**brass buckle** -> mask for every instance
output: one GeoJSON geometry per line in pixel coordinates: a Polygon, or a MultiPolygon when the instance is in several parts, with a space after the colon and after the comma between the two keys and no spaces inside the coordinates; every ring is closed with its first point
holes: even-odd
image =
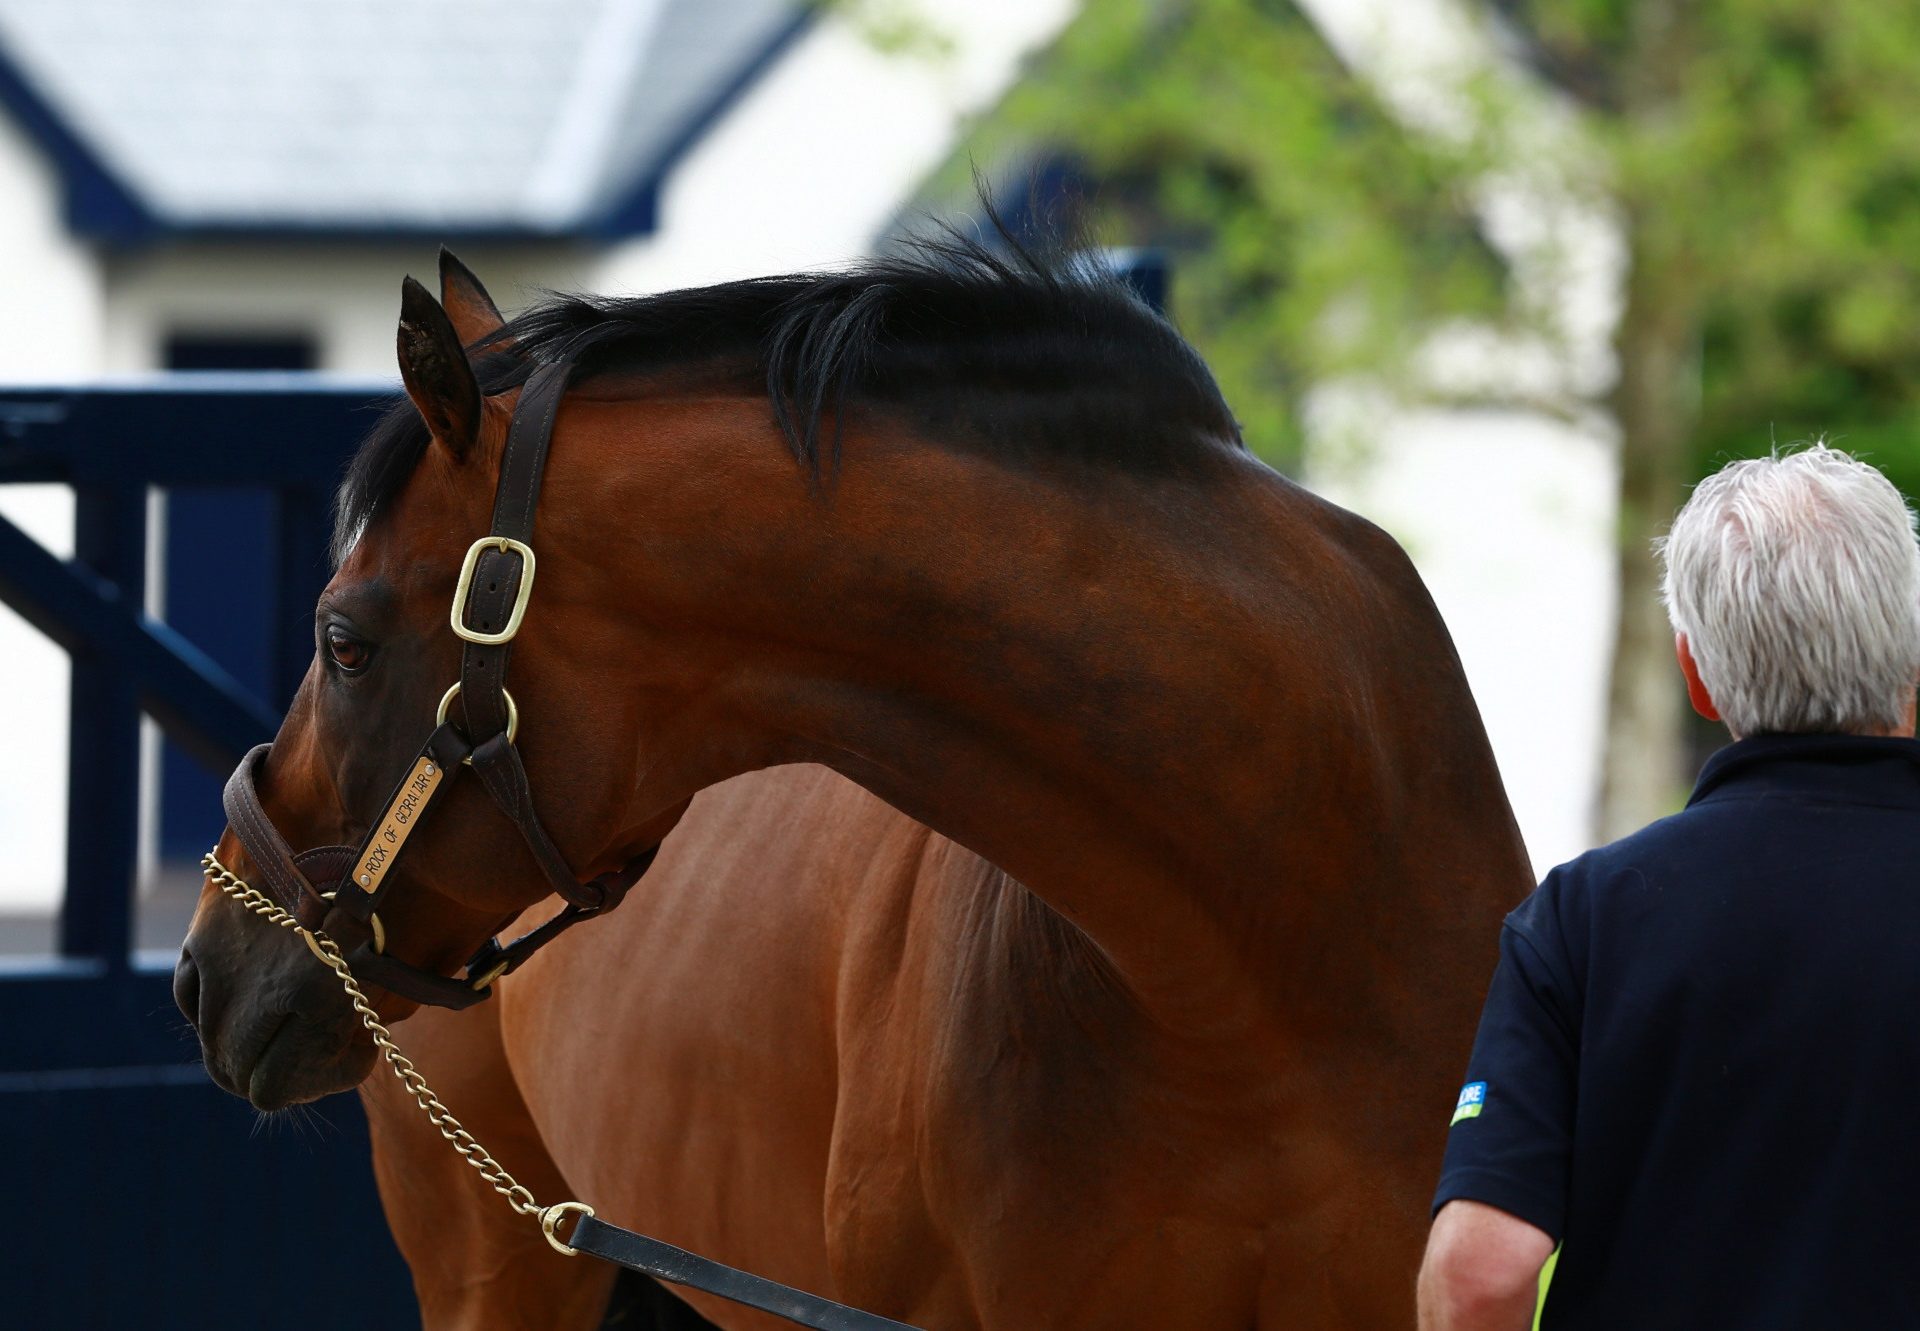
{"type": "Polygon", "coordinates": [[[512,641],[519,631],[530,598],[536,567],[534,551],[525,543],[498,535],[489,535],[473,542],[466,553],[451,607],[450,621],[453,632],[463,640],[482,645],[500,645],[512,641]],[[505,627],[496,634],[469,629],[464,622],[464,613],[480,556],[489,548],[520,555],[523,566],[519,586],[505,627]]]}
{"type": "Polygon", "coordinates": [[[559,1237],[556,1229],[568,1213],[574,1213],[583,1218],[595,1216],[595,1210],[590,1206],[577,1201],[569,1201],[552,1205],[542,1209],[539,1213],[541,1228],[549,1244],[562,1255],[573,1256],[578,1255],[578,1250],[559,1237]]]}
{"type": "MultiPolygon", "coordinates": [[[[515,742],[518,726],[518,710],[510,693],[502,687],[501,691],[506,703],[508,716],[506,734],[509,745],[515,742]]],[[[436,727],[445,724],[452,700],[461,692],[461,684],[457,680],[445,693],[438,706],[436,713],[436,727]]],[[[471,765],[470,754],[463,762],[471,765]]]]}
{"type": "Polygon", "coordinates": [[[511,959],[502,959],[476,979],[472,980],[470,987],[475,991],[483,991],[489,988],[491,984],[505,973],[511,963],[511,959]]]}

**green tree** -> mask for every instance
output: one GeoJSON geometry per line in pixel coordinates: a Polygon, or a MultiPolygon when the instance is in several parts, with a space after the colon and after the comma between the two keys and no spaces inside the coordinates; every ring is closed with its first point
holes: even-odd
{"type": "Polygon", "coordinates": [[[1629,256],[1609,405],[1620,430],[1620,616],[1614,657],[1601,831],[1614,836],[1670,809],[1684,783],[1681,705],[1650,547],[1694,479],[1724,460],[1823,432],[1870,455],[1912,493],[1920,478],[1920,162],[1920,4],[1872,0],[1488,0],[1474,13],[1522,63],[1540,96],[1511,97],[1496,79],[1459,88],[1468,123],[1456,133],[1413,132],[1384,108],[1380,90],[1342,65],[1309,22],[1286,0],[1092,0],[984,129],[974,153],[988,160],[1011,140],[1073,150],[1103,183],[1092,205],[1103,238],[1168,245],[1178,258],[1173,313],[1212,362],[1256,449],[1282,462],[1299,446],[1296,410],[1304,384],[1357,368],[1403,379],[1411,352],[1439,320],[1464,316],[1522,326],[1537,314],[1512,299],[1514,276],[1478,237],[1472,202],[1547,103],[1572,107],[1568,177],[1618,220],[1629,256]]]}

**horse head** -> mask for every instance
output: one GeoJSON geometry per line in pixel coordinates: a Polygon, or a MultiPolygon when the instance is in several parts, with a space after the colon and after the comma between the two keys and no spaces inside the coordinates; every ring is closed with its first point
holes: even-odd
{"type": "MultiPolygon", "coordinates": [[[[251,755],[228,789],[229,828],[214,851],[215,863],[256,882],[285,853],[297,886],[278,896],[311,927],[324,928],[349,948],[360,924],[339,906],[381,879],[376,933],[359,933],[379,954],[363,974],[384,1020],[396,1020],[415,1009],[423,983],[456,973],[494,935],[553,888],[525,841],[470,780],[435,803],[430,832],[410,836],[421,793],[444,774],[416,754],[429,734],[458,746],[446,769],[464,759],[466,710],[451,684],[462,678],[462,643],[450,629],[448,610],[463,572],[499,579],[499,567],[461,554],[487,527],[497,471],[520,386],[483,394],[468,347],[510,362],[497,307],[469,271],[443,251],[441,302],[410,278],[404,286],[396,349],[408,402],[381,430],[425,432],[383,520],[338,535],[338,567],[315,607],[313,661],[269,750],[251,755]]],[[[232,906],[211,874],[174,972],[176,1001],[200,1034],[208,1072],[224,1088],[270,1110],[357,1085],[376,1057],[335,976],[267,920],[232,906]]],[[[540,792],[562,844],[591,846],[589,860],[618,867],[656,843],[677,810],[653,829],[593,837],[615,810],[593,791],[619,788],[593,740],[608,718],[594,716],[567,677],[570,607],[550,604],[537,611],[542,630],[517,644],[510,704],[540,716],[537,760],[552,779],[540,792]]],[[[517,742],[517,713],[501,742],[517,742]]],[[[512,572],[530,591],[532,568],[512,572]]],[[[362,453],[388,454],[373,438],[362,453]]]]}

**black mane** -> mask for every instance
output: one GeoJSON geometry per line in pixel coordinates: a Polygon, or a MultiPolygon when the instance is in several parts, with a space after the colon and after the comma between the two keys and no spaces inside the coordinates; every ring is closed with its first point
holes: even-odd
{"type": "MultiPolygon", "coordinates": [[[[1010,461],[1068,459],[1136,471],[1175,469],[1196,456],[1205,439],[1238,441],[1238,429],[1206,366],[1170,325],[1105,268],[1063,254],[1039,254],[1013,243],[1004,255],[955,233],[842,273],[776,276],[633,298],[554,296],[519,315],[488,343],[512,351],[477,350],[482,391],[490,395],[516,387],[539,364],[571,360],[576,383],[596,375],[704,367],[765,386],[775,420],[799,463],[816,478],[837,463],[843,418],[868,406],[889,412],[941,443],[985,449],[1010,461]]],[[[429,443],[424,421],[404,397],[376,425],[350,465],[336,502],[335,557],[400,493],[429,443]]]]}

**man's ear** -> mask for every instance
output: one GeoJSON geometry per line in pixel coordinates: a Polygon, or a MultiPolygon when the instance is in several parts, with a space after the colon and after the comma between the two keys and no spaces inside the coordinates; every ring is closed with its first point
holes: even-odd
{"type": "Polygon", "coordinates": [[[1686,634],[1676,634],[1675,643],[1676,657],[1685,680],[1690,702],[1696,712],[1708,721],[1720,722],[1722,718],[1701,676],[1686,634]]]}
{"type": "Polygon", "coordinates": [[[426,422],[436,441],[448,448],[456,460],[464,460],[477,441],[482,415],[482,396],[459,337],[445,311],[419,282],[408,276],[403,283],[401,311],[397,334],[397,358],[407,393],[426,422]]]}
{"type": "Polygon", "coordinates": [[[483,338],[498,331],[504,324],[504,318],[481,282],[450,250],[443,246],[439,253],[440,301],[463,347],[471,348],[483,338]]]}

